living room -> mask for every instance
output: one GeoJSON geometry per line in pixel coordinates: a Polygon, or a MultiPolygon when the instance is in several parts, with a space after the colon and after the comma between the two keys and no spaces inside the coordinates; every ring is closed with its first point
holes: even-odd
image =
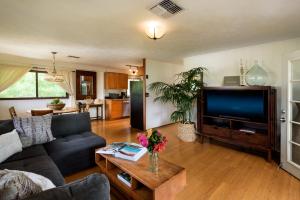
{"type": "Polygon", "coordinates": [[[31,1],[1,0],[0,8],[0,199],[188,199],[300,199],[300,151],[299,106],[300,29],[298,25],[300,2],[291,0],[263,1],[255,0],[250,2],[233,0],[225,1],[161,0],[133,1],[125,0],[120,2],[95,0],[89,1],[31,1]],[[106,155],[104,149],[114,148],[119,144],[123,147],[138,145],[140,149],[147,150],[136,162],[118,158],[114,149],[115,156],[106,155]]]}

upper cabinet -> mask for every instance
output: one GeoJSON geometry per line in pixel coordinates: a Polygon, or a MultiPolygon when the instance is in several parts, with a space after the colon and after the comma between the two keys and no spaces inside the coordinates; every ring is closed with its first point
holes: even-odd
{"type": "Polygon", "coordinates": [[[82,100],[88,98],[96,99],[97,96],[96,91],[96,72],[86,71],[76,70],[76,100],[82,100]]]}
{"type": "Polygon", "coordinates": [[[118,73],[110,72],[106,72],[104,73],[105,85],[105,89],[128,89],[128,74],[118,73]]]}

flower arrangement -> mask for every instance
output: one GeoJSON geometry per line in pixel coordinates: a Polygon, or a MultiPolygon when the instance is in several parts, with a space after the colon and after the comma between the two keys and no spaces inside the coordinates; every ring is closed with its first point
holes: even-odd
{"type": "Polygon", "coordinates": [[[151,172],[153,172],[157,173],[158,171],[158,153],[163,151],[165,148],[168,141],[167,141],[166,137],[161,134],[158,130],[155,130],[149,129],[146,134],[142,133],[138,133],[137,138],[140,144],[144,147],[148,149],[149,155],[149,160],[150,164],[149,168],[151,172]]]}
{"type": "Polygon", "coordinates": [[[147,134],[142,133],[138,133],[137,138],[139,142],[142,146],[147,148],[149,153],[157,153],[162,152],[165,148],[168,141],[167,141],[166,137],[161,134],[158,130],[153,130],[151,129],[147,131],[147,134]],[[148,137],[146,136],[151,135],[148,137]]]}

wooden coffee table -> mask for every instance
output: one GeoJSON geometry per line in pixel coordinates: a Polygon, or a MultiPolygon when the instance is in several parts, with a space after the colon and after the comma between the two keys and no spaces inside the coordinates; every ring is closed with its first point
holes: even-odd
{"type": "Polygon", "coordinates": [[[106,174],[111,184],[111,188],[114,193],[119,193],[115,196],[126,197],[123,199],[142,199],[169,200],[174,199],[176,194],[182,190],[186,184],[186,170],[181,167],[159,158],[159,168],[158,173],[153,173],[149,171],[148,156],[147,154],[145,155],[136,162],[116,158],[110,155],[98,154],[96,152],[95,160],[100,169],[102,173],[106,174]],[[125,172],[131,176],[131,183],[132,187],[129,187],[122,182],[117,178],[117,174],[121,172],[125,172]]]}

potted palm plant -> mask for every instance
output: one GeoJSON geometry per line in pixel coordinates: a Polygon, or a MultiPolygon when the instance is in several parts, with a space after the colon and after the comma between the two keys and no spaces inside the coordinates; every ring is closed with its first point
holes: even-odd
{"type": "Polygon", "coordinates": [[[154,102],[158,101],[162,103],[170,103],[174,105],[176,109],[170,116],[171,121],[175,122],[179,122],[178,129],[178,137],[184,141],[190,142],[196,140],[195,130],[195,126],[192,120],[192,111],[197,98],[199,95],[203,87],[203,74],[206,68],[202,67],[197,67],[199,68],[194,68],[188,71],[177,74],[177,78],[175,82],[170,84],[162,82],[154,82],[149,85],[149,90],[155,93],[157,96],[154,100],[154,102]]]}

